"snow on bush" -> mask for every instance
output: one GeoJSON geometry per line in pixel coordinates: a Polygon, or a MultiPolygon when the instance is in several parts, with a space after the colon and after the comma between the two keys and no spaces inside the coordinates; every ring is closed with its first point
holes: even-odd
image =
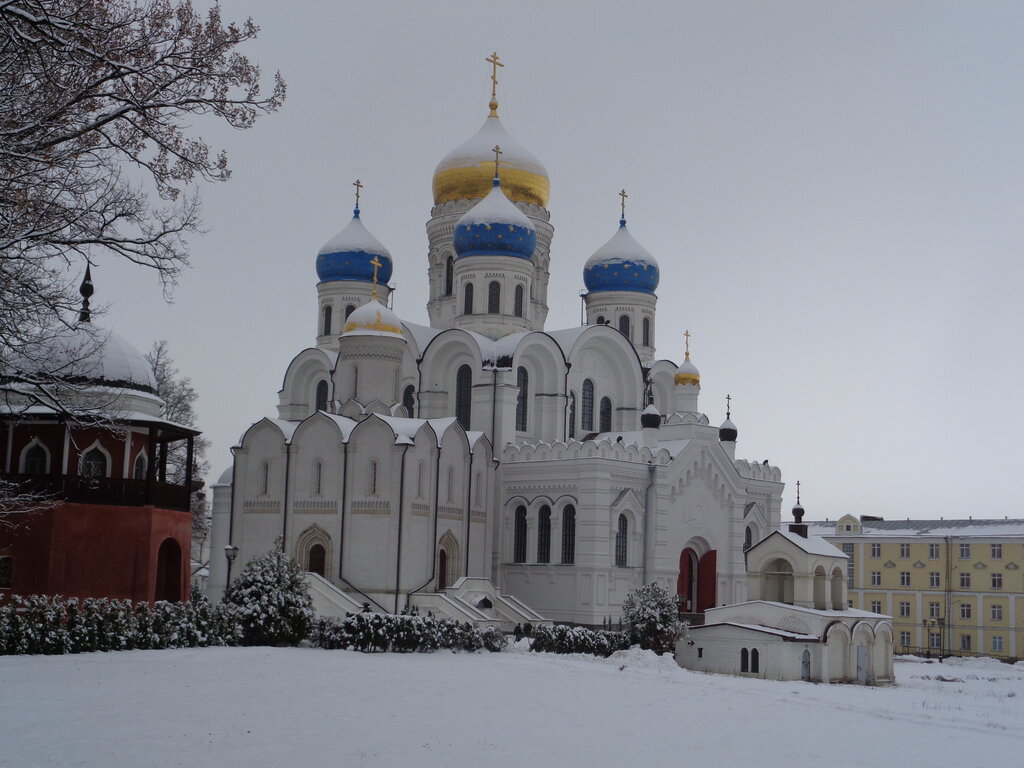
{"type": "Polygon", "coordinates": [[[678,609],[675,597],[656,582],[641,587],[627,596],[622,605],[623,615],[622,620],[624,631],[628,633],[631,643],[639,644],[641,648],[652,650],[659,654],[673,652],[676,641],[685,631],[687,625],[678,619],[678,609]]]}
{"type": "Polygon", "coordinates": [[[314,613],[308,589],[302,578],[300,568],[294,559],[279,551],[274,551],[255,558],[248,563],[244,571],[228,586],[223,599],[225,621],[235,625],[242,645],[295,646],[308,637],[313,624],[314,613]]]}
{"type": "Polygon", "coordinates": [[[591,630],[586,628],[563,625],[549,626],[538,626],[533,629],[532,651],[565,654],[580,653],[606,657],[617,651],[628,649],[631,645],[628,633],[603,630],[591,630]]]}
{"type": "Polygon", "coordinates": [[[345,649],[366,652],[428,652],[438,649],[475,651],[484,648],[493,652],[503,650],[506,641],[501,631],[495,627],[477,628],[468,622],[462,623],[452,618],[435,618],[431,616],[397,615],[364,612],[349,615],[343,620],[327,618],[319,620],[311,638],[313,645],[326,649],[345,649]]]}

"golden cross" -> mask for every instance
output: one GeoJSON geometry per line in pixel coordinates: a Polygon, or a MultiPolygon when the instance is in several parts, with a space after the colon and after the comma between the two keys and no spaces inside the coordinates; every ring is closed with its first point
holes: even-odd
{"type": "Polygon", "coordinates": [[[374,266],[372,300],[377,300],[378,269],[383,265],[378,256],[374,254],[374,258],[371,260],[370,264],[374,266]]]}
{"type": "Polygon", "coordinates": [[[484,60],[492,65],[492,94],[489,106],[491,112],[491,116],[497,116],[497,110],[498,104],[496,100],[496,90],[498,82],[497,77],[497,68],[505,65],[499,61],[498,53],[494,52],[491,57],[484,60]]]}
{"type": "Polygon", "coordinates": [[[495,177],[499,176],[500,155],[503,154],[502,150],[500,149],[500,145],[496,145],[492,150],[495,155],[495,177]]]}
{"type": "Polygon", "coordinates": [[[355,200],[355,206],[358,210],[359,205],[360,193],[361,188],[365,185],[362,185],[358,178],[352,185],[356,187],[355,200]]]}
{"type": "Polygon", "coordinates": [[[628,195],[624,189],[620,191],[619,195],[621,199],[621,218],[625,220],[625,202],[628,195]]]}
{"type": "Polygon", "coordinates": [[[690,355],[689,346],[689,340],[691,335],[688,329],[684,332],[685,342],[685,359],[689,360],[690,355]]]}

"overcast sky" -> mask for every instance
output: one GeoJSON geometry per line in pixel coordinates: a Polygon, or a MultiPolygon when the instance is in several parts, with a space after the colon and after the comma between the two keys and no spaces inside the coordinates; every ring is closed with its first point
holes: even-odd
{"type": "Polygon", "coordinates": [[[550,176],[553,240],[547,329],[578,326],[582,263],[616,231],[620,188],[627,189],[629,229],[662,265],[657,322],[658,356],[681,361],[683,329],[692,331],[692,357],[702,374],[701,408],[717,425],[729,392],[740,437],[737,456],[778,463],[787,483],[783,509],[793,506],[797,479],[810,519],[876,513],[888,518],[1024,516],[1015,488],[1024,453],[1018,449],[1024,418],[1018,395],[1023,373],[1021,231],[1024,211],[1024,2],[564,2],[294,3],[230,0],[222,3],[226,19],[252,15],[263,31],[246,52],[270,73],[279,68],[289,84],[285,108],[245,133],[197,123],[196,132],[229,151],[235,177],[227,184],[203,188],[207,233],[192,239],[193,266],[165,305],[155,276],[102,259],[94,272],[98,300],[113,302],[104,322],[143,350],[160,337],[199,391],[199,425],[211,440],[212,480],[231,463],[228,449],[254,420],[276,413],[277,393],[290,358],[316,341],[315,254],[351,217],[353,180],[363,180],[363,222],[393,253],[396,310],[403,319],[427,325],[426,236],[433,168],[445,154],[476,131],[487,114],[490,67],[482,60],[494,50],[501,56],[500,112],[506,128],[545,163],[550,176]]]}

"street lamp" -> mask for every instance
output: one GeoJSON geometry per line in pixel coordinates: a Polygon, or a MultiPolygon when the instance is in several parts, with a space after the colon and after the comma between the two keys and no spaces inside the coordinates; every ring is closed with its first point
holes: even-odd
{"type": "Polygon", "coordinates": [[[227,576],[225,586],[226,587],[230,584],[232,565],[238,554],[239,550],[237,546],[230,544],[224,547],[225,556],[227,560],[227,576]]]}

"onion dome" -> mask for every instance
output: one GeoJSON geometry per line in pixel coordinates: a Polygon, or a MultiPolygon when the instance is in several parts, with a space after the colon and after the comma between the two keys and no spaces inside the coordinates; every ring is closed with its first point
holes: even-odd
{"type": "Polygon", "coordinates": [[[651,254],[633,238],[626,227],[626,219],[622,218],[617,232],[587,260],[583,270],[584,281],[588,292],[625,291],[639,292],[653,294],[659,283],[660,272],[657,262],[651,254]]]}
{"type": "Polygon", "coordinates": [[[640,418],[642,428],[659,428],[661,424],[662,418],[657,408],[652,404],[646,407],[642,412],[640,418]]]}
{"type": "Polygon", "coordinates": [[[317,257],[316,270],[321,282],[345,280],[349,281],[374,282],[375,267],[372,262],[376,260],[380,262],[376,277],[378,283],[388,283],[392,277],[393,265],[390,253],[365,227],[360,218],[358,204],[353,213],[353,217],[349,224],[326,243],[320,250],[317,257]]]}
{"type": "Polygon", "coordinates": [[[805,511],[800,501],[800,482],[798,481],[796,485],[797,487],[797,498],[796,503],[792,509],[792,513],[796,523],[800,524],[805,513],[805,511]]]}
{"type": "Polygon", "coordinates": [[[343,331],[343,336],[378,336],[404,338],[400,320],[394,312],[374,299],[353,310],[347,319],[343,331]]]}
{"type": "Polygon", "coordinates": [[[700,375],[699,371],[690,359],[688,352],[684,361],[678,368],[674,379],[676,385],[692,385],[699,386],[700,382],[700,375]]]}
{"type": "Polygon", "coordinates": [[[738,435],[738,431],[735,425],[731,420],[731,396],[727,394],[727,411],[726,418],[721,425],[719,431],[719,439],[723,442],[736,442],[738,435]]]}
{"type": "Polygon", "coordinates": [[[546,170],[539,160],[510,136],[492,107],[492,113],[475,135],[446,155],[436,167],[433,178],[433,196],[435,205],[462,199],[480,199],[489,194],[493,172],[493,146],[500,145],[502,149],[502,185],[505,195],[513,201],[547,207],[551,185],[546,170]]]}
{"type": "Polygon", "coordinates": [[[531,259],[536,245],[536,229],[530,221],[503,193],[501,180],[494,175],[491,190],[488,195],[461,217],[455,226],[453,237],[453,245],[458,257],[481,255],[510,256],[531,259]]]}

